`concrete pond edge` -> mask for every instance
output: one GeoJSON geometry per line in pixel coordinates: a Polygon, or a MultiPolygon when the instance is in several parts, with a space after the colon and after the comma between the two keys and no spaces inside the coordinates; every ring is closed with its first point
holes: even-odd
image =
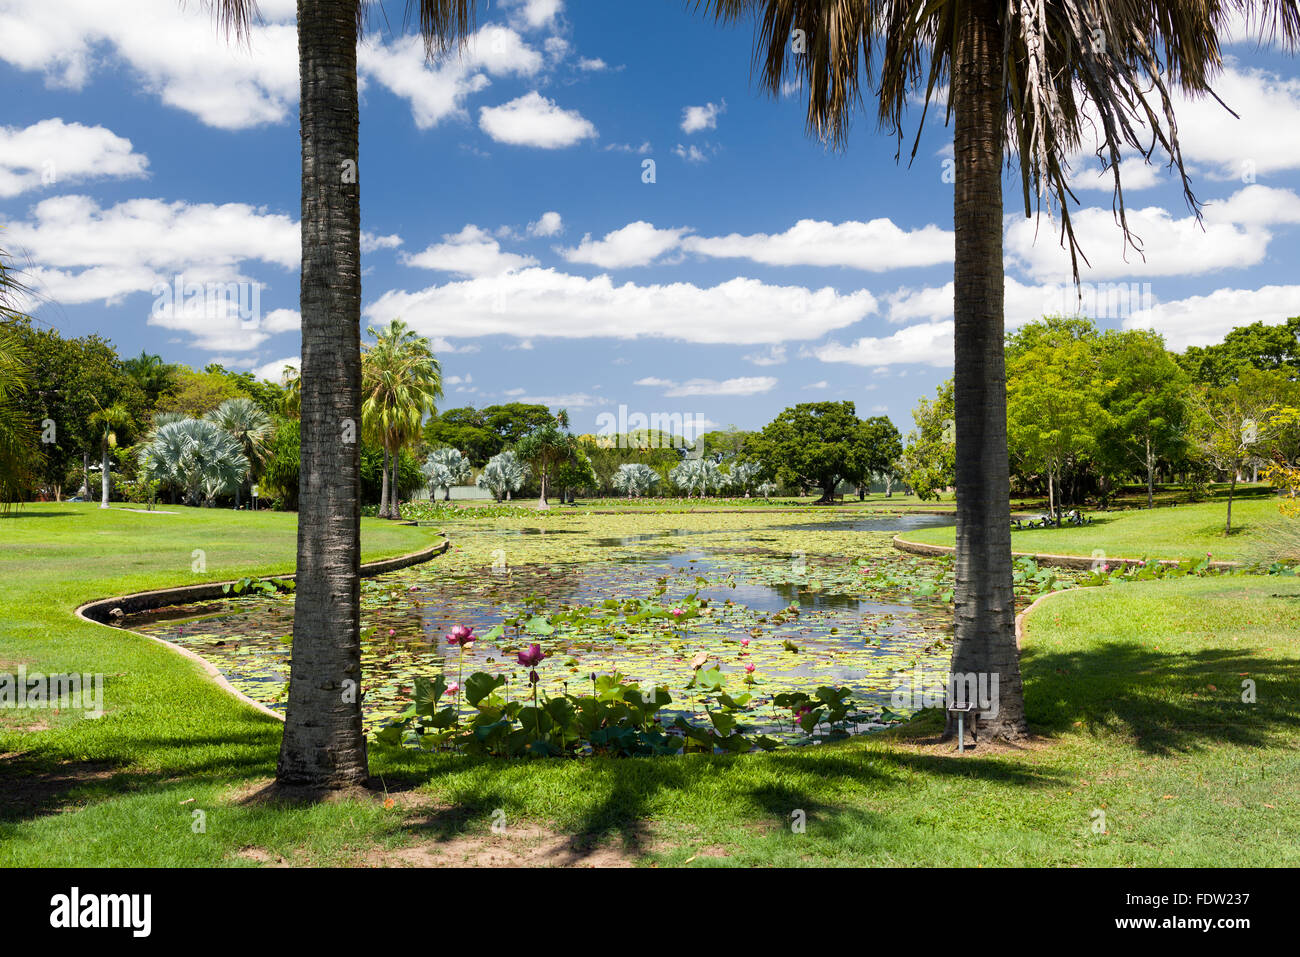
{"type": "MultiPolygon", "coordinates": [[[[84,603],[75,609],[75,615],[81,620],[148,639],[196,663],[213,682],[231,695],[260,712],[281,721],[284,715],[238,691],[211,662],[189,649],[157,637],[121,628],[112,624],[113,612],[117,611],[123,615],[194,602],[222,599],[232,597],[223,591],[223,586],[234,584],[237,580],[201,583],[98,599],[84,603]]],[[[445,553],[452,545],[444,532],[443,541],[422,550],[397,557],[364,563],[360,567],[361,576],[367,578],[426,562],[445,553]]],[[[265,579],[294,580],[297,573],[261,576],[265,579]]]]}

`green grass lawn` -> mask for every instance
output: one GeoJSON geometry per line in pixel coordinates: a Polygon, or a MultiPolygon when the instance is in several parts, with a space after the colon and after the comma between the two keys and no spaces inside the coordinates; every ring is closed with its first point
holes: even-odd
{"type": "MultiPolygon", "coordinates": [[[[1233,503],[1233,534],[1224,536],[1226,504],[1218,501],[1193,505],[1108,512],[1086,512],[1095,520],[1089,526],[1017,530],[1012,533],[1012,548],[1018,552],[1091,556],[1097,549],[1114,558],[1202,558],[1210,552],[1216,560],[1233,561],[1252,558],[1271,525],[1280,519],[1276,500],[1269,498],[1248,498],[1233,503]]],[[[920,542],[951,545],[955,539],[954,527],[921,529],[907,533],[906,538],[920,542]]]]}
{"type": "MultiPolygon", "coordinates": [[[[599,846],[641,863],[681,864],[1271,865],[1300,865],[1300,697],[1293,693],[1300,676],[1300,580],[1231,575],[1118,585],[1061,593],[1030,617],[1023,659],[1030,720],[1044,739],[1022,751],[951,753],[949,746],[923,743],[936,725],[926,717],[901,731],[840,744],[753,755],[511,762],[374,750],[371,769],[399,799],[350,799],[307,806],[270,805],[242,799],[273,775],[280,725],[215,688],[191,663],[144,639],[77,621],[70,609],[90,597],[193,580],[189,556],[194,547],[208,550],[208,578],[285,571],[292,559],[293,516],[188,510],[173,518],[51,505],[0,521],[5,589],[0,605],[0,667],[106,673],[109,713],[97,720],[38,712],[5,712],[0,722],[0,865],[244,865],[277,857],[296,864],[357,864],[471,839],[507,845],[539,828],[570,838],[576,848],[599,846]],[[1256,681],[1257,704],[1241,702],[1241,682],[1256,681]],[[491,836],[492,814],[505,813],[506,835],[491,836]],[[791,832],[794,811],[807,815],[806,833],[791,832]],[[1093,833],[1102,811],[1107,833],[1093,833]]],[[[367,556],[408,552],[432,539],[433,531],[366,522],[367,556]]]]}

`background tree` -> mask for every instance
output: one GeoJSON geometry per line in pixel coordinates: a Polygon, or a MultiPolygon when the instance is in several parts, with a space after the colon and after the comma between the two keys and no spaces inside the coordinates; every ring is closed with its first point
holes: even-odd
{"type": "Polygon", "coordinates": [[[1188,377],[1165,347],[1162,336],[1149,330],[1136,329],[1124,331],[1109,330],[1103,335],[1100,350],[1103,393],[1100,400],[1106,414],[1098,443],[1111,459],[1136,468],[1145,478],[1148,508],[1153,508],[1155,474],[1159,462],[1179,459],[1186,451],[1189,408],[1188,377]]]}
{"type": "Polygon", "coordinates": [[[863,447],[867,437],[857,416],[853,401],[804,403],[786,409],[760,431],[751,435],[746,446],[746,453],[761,462],[769,474],[774,474],[786,485],[812,485],[822,490],[818,503],[832,503],[836,486],[845,477],[856,474],[870,451],[863,447]]]}
{"type": "MultiPolygon", "coordinates": [[[[1148,162],[1158,146],[1180,172],[1187,201],[1196,208],[1182,160],[1171,84],[1193,97],[1211,92],[1211,81],[1223,64],[1216,35],[1232,15],[1250,13],[1270,36],[1279,28],[1289,49],[1300,40],[1300,4],[1291,0],[1156,0],[1144,3],[1059,0],[1019,3],[1003,0],[707,0],[698,5],[726,21],[755,17],[755,58],[765,89],[779,97],[792,65],[807,101],[807,128],[821,138],[843,146],[865,82],[876,98],[876,119],[901,139],[904,110],[946,92],[946,116],[954,118],[954,279],[957,532],[953,672],[999,674],[999,706],[981,728],[992,739],[1016,740],[1028,734],[1014,627],[1004,361],[1003,166],[1011,149],[1017,156],[1026,217],[1044,202],[1057,213],[1077,278],[1079,250],[1070,215],[1070,160],[1089,130],[1101,142],[1097,154],[1113,175],[1115,214],[1127,241],[1138,244],[1128,229],[1120,173],[1124,151],[1140,151],[1148,162]]],[[[921,111],[914,156],[926,114],[921,111]]]]}
{"type": "Polygon", "coordinates": [[[1060,474],[1071,464],[1095,451],[1098,426],[1101,420],[1102,383],[1095,326],[1087,319],[1049,317],[1039,322],[1027,324],[1007,340],[1007,431],[1011,454],[1047,476],[1049,514],[1059,522],[1060,474]]]}
{"type": "Polygon", "coordinates": [[[1228,332],[1222,342],[1204,347],[1189,347],[1178,361],[1196,382],[1213,386],[1224,386],[1234,381],[1248,368],[1279,372],[1292,381],[1300,379],[1300,317],[1293,317],[1278,325],[1266,325],[1260,322],[1234,328],[1228,332]]]}
{"type": "Polygon", "coordinates": [[[468,458],[459,450],[452,448],[435,449],[428,457],[422,470],[428,479],[431,495],[436,495],[438,489],[444,490],[444,500],[450,500],[450,487],[468,481],[472,471],[468,458]]]}
{"type": "Polygon", "coordinates": [[[912,412],[916,428],[908,434],[907,443],[900,460],[900,470],[904,480],[922,501],[939,497],[941,491],[952,486],[955,480],[955,421],[953,380],[950,378],[938,387],[934,400],[922,397],[912,412]]]}
{"type": "MultiPolygon", "coordinates": [[[[0,508],[6,508],[12,503],[21,500],[34,481],[41,458],[37,422],[31,419],[19,400],[32,385],[33,377],[29,370],[30,358],[17,337],[5,325],[0,325],[0,508]]],[[[0,283],[4,279],[3,265],[0,265],[0,283]]],[[[6,294],[0,286],[0,303],[6,294]]]]}
{"type": "MultiPolygon", "coordinates": [[[[244,456],[250,467],[247,480],[251,481],[266,459],[274,430],[272,420],[265,410],[251,398],[227,399],[207,417],[237,441],[244,456]]],[[[235,508],[240,507],[240,494],[243,484],[243,480],[234,486],[235,508]]]]}
{"type": "Polygon", "coordinates": [[[156,406],[161,396],[175,388],[178,371],[177,367],[164,362],[159,355],[148,353],[142,350],[140,356],[123,361],[123,369],[135,382],[142,392],[151,408],[156,406]]]}
{"type": "Polygon", "coordinates": [[[118,446],[118,433],[129,427],[132,421],[131,413],[124,403],[117,402],[97,409],[90,415],[90,423],[99,439],[101,456],[101,508],[107,509],[109,505],[111,485],[110,450],[118,446]]]}
{"type": "Polygon", "coordinates": [[[858,428],[858,438],[851,448],[845,480],[856,483],[861,493],[869,485],[872,475],[889,468],[902,452],[901,438],[897,429],[887,417],[875,416],[861,421],[858,428]]]}
{"type": "Polygon", "coordinates": [[[650,494],[661,481],[661,476],[655,469],[644,463],[624,463],[618,467],[612,481],[614,490],[625,493],[628,497],[639,497],[650,494]]]}
{"type": "Polygon", "coordinates": [[[512,494],[522,488],[528,473],[527,467],[513,451],[503,451],[491,457],[486,463],[476,481],[476,486],[492,493],[496,501],[508,500],[512,494]]]}
{"type": "Polygon", "coordinates": [[[190,418],[163,424],[142,448],[139,456],[144,474],[150,479],[181,488],[189,505],[212,504],[217,495],[233,490],[248,474],[249,464],[241,449],[239,441],[210,420],[190,418]]]}
{"type": "Polygon", "coordinates": [[[1296,387],[1282,372],[1249,368],[1242,372],[1237,381],[1221,388],[1205,387],[1197,394],[1193,436],[1200,450],[1215,467],[1228,473],[1229,489],[1224,535],[1231,534],[1233,498],[1241,469],[1250,457],[1259,456],[1268,460],[1287,426],[1294,419],[1296,407],[1300,405],[1296,387]]]}
{"type": "Polygon", "coordinates": [[[576,451],[577,444],[575,438],[552,419],[527,434],[518,442],[515,451],[519,457],[530,465],[539,478],[540,490],[538,508],[548,508],[548,490],[551,477],[560,464],[570,459],[576,451]]]}
{"type": "Polygon", "coordinates": [[[362,415],[365,432],[380,444],[385,454],[379,518],[401,518],[396,470],[401,450],[418,435],[425,416],[435,411],[435,403],[442,395],[440,364],[432,353],[427,339],[418,335],[399,318],[380,331],[368,326],[367,331],[376,341],[364,351],[362,359],[362,415]]]}

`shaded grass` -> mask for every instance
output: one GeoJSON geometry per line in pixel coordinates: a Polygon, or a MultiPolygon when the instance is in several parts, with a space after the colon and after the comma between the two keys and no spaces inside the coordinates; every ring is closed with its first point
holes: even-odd
{"type": "MultiPolygon", "coordinates": [[[[1297,699],[1300,581],[1239,576],[1127,584],[1060,594],[1031,615],[1023,657],[1030,720],[1047,742],[1021,751],[973,751],[962,757],[922,742],[937,729],[937,716],[926,716],[905,729],[865,739],[761,755],[511,762],[375,750],[370,763],[378,780],[401,799],[388,809],[380,796],[308,805],[276,805],[242,799],[273,773],[280,726],[218,691],[191,664],[140,638],[66,620],[79,599],[118,589],[109,554],[66,581],[31,558],[45,543],[29,539],[18,562],[21,590],[42,596],[35,607],[6,589],[0,609],[0,660],[31,660],[44,669],[108,672],[109,714],[95,722],[60,714],[49,731],[0,730],[0,865],[251,865],[239,851],[251,847],[296,864],[353,864],[372,850],[443,841],[458,835],[485,834],[498,808],[510,825],[535,821],[568,836],[578,848],[610,843],[646,863],[709,865],[1297,865],[1300,858],[1293,836],[1300,821],[1300,703],[1297,699]],[[15,614],[42,629],[29,637],[12,627],[15,614]],[[1240,701],[1244,678],[1256,681],[1257,703],[1240,701]],[[1104,811],[1108,834],[1092,833],[1096,811],[1104,811]],[[795,811],[806,817],[806,833],[791,830],[795,811]],[[204,811],[204,832],[194,833],[195,810],[204,811]]],[[[420,535],[389,548],[396,553],[423,543],[430,531],[367,526],[367,536],[420,535]]],[[[257,547],[292,555],[291,517],[257,547]]],[[[160,558],[143,587],[175,583],[185,577],[160,558]]],[[[122,525],[117,532],[130,555],[142,527],[122,525]]],[[[188,543],[175,541],[155,550],[161,557],[188,543]]]]}

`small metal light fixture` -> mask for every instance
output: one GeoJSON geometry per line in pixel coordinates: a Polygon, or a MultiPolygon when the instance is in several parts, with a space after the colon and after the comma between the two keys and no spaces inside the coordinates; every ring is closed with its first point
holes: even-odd
{"type": "Polygon", "coordinates": [[[259,491],[258,486],[255,484],[251,486],[252,506],[252,510],[258,510],[258,501],[259,491]]]}
{"type": "Polygon", "coordinates": [[[948,704],[947,710],[950,715],[955,715],[958,723],[958,753],[964,753],[965,719],[966,715],[972,712],[974,707],[972,703],[960,704],[948,704]]]}

